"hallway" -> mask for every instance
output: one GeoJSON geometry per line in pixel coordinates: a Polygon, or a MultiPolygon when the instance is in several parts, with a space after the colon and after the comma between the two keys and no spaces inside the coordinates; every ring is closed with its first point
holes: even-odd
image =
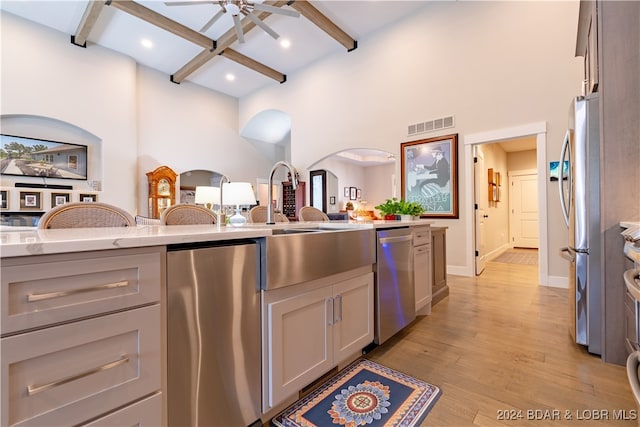
{"type": "Polygon", "coordinates": [[[638,411],[628,384],[624,367],[604,363],[572,342],[567,329],[567,290],[537,286],[537,266],[489,262],[481,277],[472,278],[448,275],[450,295],[434,307],[430,316],[424,317],[367,355],[373,360],[442,387],[443,394],[424,422],[425,426],[576,425],[637,425],[637,421],[618,419],[625,416],[633,420],[638,411]]]}

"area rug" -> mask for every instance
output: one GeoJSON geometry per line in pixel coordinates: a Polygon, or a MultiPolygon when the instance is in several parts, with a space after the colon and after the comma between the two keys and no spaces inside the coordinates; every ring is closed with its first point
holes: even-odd
{"type": "Polygon", "coordinates": [[[400,372],[391,369],[366,359],[359,359],[334,376],[309,395],[294,404],[272,419],[272,425],[283,427],[320,427],[339,425],[348,427],[367,426],[412,427],[420,424],[441,395],[440,388],[400,372]]]}
{"type": "Polygon", "coordinates": [[[527,251],[514,251],[508,250],[503,253],[490,261],[504,263],[518,264],[533,265],[538,265],[538,255],[537,251],[533,250],[527,251]]]}

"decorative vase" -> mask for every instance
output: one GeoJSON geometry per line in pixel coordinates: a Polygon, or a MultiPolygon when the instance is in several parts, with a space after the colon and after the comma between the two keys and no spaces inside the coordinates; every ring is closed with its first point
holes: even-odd
{"type": "Polygon", "coordinates": [[[413,215],[405,214],[401,214],[400,216],[402,221],[412,221],[413,219],[413,215]]]}
{"type": "Polygon", "coordinates": [[[384,215],[384,220],[395,220],[397,219],[395,214],[388,214],[384,215]]]}

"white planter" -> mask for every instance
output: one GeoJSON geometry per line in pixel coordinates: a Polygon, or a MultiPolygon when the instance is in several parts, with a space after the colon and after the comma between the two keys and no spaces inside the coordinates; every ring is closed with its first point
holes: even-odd
{"type": "Polygon", "coordinates": [[[412,221],[413,219],[413,215],[403,214],[401,214],[400,217],[401,217],[401,221],[412,221]]]}

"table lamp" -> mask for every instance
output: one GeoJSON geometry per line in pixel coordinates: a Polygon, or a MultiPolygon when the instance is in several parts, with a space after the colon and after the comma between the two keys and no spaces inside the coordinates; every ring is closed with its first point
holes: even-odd
{"type": "Polygon", "coordinates": [[[235,205],[236,211],[234,215],[229,218],[229,224],[233,226],[243,226],[247,221],[245,217],[240,214],[241,210],[240,205],[255,205],[256,203],[255,195],[252,188],[251,183],[245,182],[231,182],[227,183],[223,183],[223,199],[222,201],[223,205],[235,205]]]}
{"type": "Polygon", "coordinates": [[[204,205],[208,209],[212,210],[214,205],[220,205],[220,188],[211,186],[196,186],[195,193],[195,203],[204,205]]]}

